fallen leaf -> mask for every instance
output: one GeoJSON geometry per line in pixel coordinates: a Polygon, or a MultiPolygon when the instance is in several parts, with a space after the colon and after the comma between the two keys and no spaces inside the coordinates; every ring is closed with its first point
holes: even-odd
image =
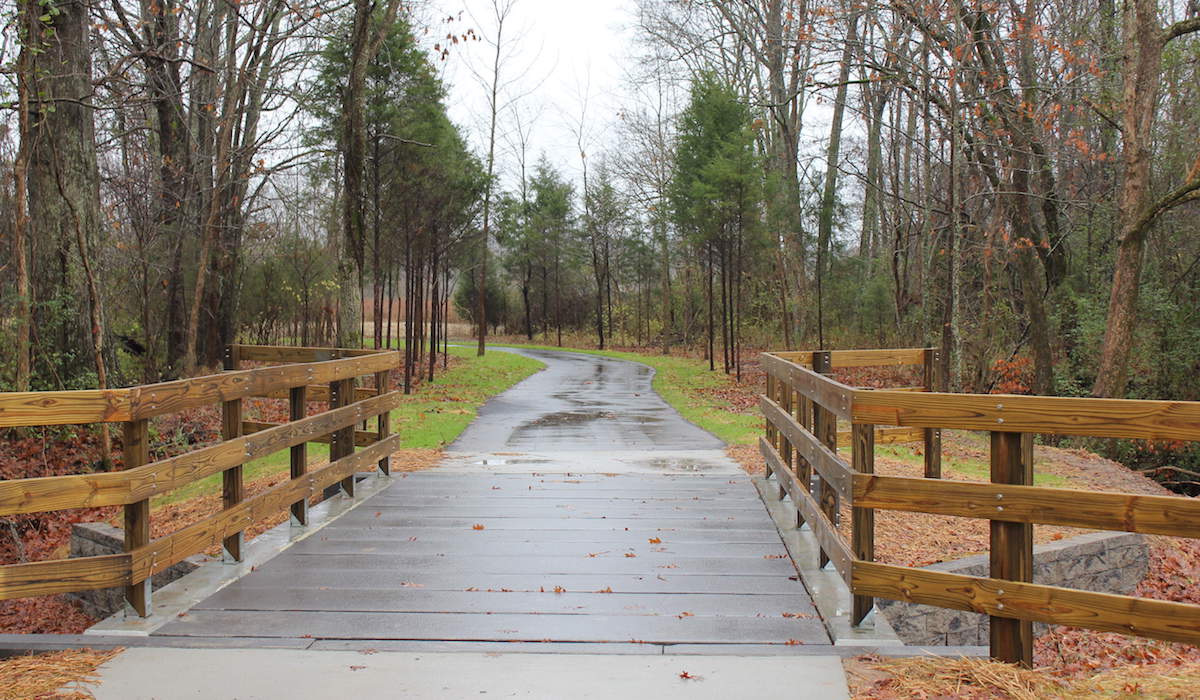
{"type": "Polygon", "coordinates": [[[613,593],[611,586],[596,591],[596,593],[609,594],[613,593]]]}
{"type": "Polygon", "coordinates": [[[662,542],[661,538],[657,537],[653,537],[648,539],[649,544],[661,544],[662,542]]]}
{"type": "Polygon", "coordinates": [[[484,530],[485,526],[477,523],[472,526],[472,529],[477,531],[484,530]]]}
{"type": "Polygon", "coordinates": [[[413,582],[401,582],[400,585],[401,587],[410,588],[423,588],[425,584],[420,584],[413,582]]]}
{"type": "Polygon", "coordinates": [[[635,558],[638,556],[634,553],[630,552],[627,552],[623,555],[627,558],[635,558]]]}
{"type": "Polygon", "coordinates": [[[366,666],[360,665],[351,665],[349,666],[350,670],[355,671],[361,670],[366,668],[366,666]]]}
{"type": "Polygon", "coordinates": [[[686,617],[690,617],[694,616],[694,614],[690,612],[685,611],[676,616],[680,619],[682,619],[686,617]]]}

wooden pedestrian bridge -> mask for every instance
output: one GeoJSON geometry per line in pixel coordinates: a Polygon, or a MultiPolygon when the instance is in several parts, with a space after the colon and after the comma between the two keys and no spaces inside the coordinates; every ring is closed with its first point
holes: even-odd
{"type": "MultiPolygon", "coordinates": [[[[527,449],[461,452],[443,468],[403,475],[390,472],[401,437],[390,429],[388,414],[403,401],[388,379],[402,360],[396,352],[238,345],[230,347],[222,374],[122,389],[0,394],[0,427],[117,423],[123,427],[121,471],[0,481],[0,516],[119,505],[124,511],[124,548],[120,553],[0,566],[0,600],[118,587],[124,590],[128,621],[108,621],[109,629],[143,627],[149,644],[279,646],[301,649],[421,648],[532,651],[563,645],[586,651],[764,654],[827,652],[841,642],[871,646],[874,599],[883,598],[990,615],[992,656],[1030,664],[1033,622],[1068,625],[1193,644],[1200,643],[1200,606],[1042,585],[1033,579],[1033,525],[1040,524],[1185,537],[1200,537],[1200,504],[1192,498],[1111,493],[1033,486],[1033,435],[1200,441],[1200,403],[958,394],[939,392],[935,349],[779,352],[762,355],[768,386],[760,403],[767,431],[759,441],[768,477],[752,479],[699,438],[688,437],[668,452],[583,445],[578,438],[600,422],[649,435],[658,408],[638,405],[636,420],[611,407],[588,413],[594,382],[565,378],[573,390],[529,389],[533,401],[559,400],[577,407],[557,418],[564,443],[527,449]],[[990,520],[990,576],[971,576],[878,563],[873,552],[877,509],[990,520]],[[162,459],[152,459],[151,423],[163,416],[217,404],[223,413],[221,442],[162,459]],[[151,538],[152,500],[219,473],[222,477],[223,509],[162,537],[151,538]],[[188,577],[150,596],[152,576],[219,544],[227,562],[205,566],[243,568],[178,609],[158,605],[188,577]],[[941,430],[986,431],[990,436],[990,482],[941,480],[941,430]],[[924,443],[924,479],[874,475],[875,445],[896,440],[924,443]],[[921,382],[889,389],[857,389],[832,378],[839,368],[900,367],[921,382]],[[290,478],[251,497],[245,492],[244,464],[283,451],[290,452],[290,478]],[[281,550],[253,560],[243,534],[252,524],[288,512],[281,550]],[[279,425],[246,420],[244,403],[255,396],[288,402],[290,420],[279,425]],[[309,503],[333,486],[342,492],[324,501],[345,514],[314,523],[309,503]],[[814,606],[811,595],[834,578],[849,605],[814,606]],[[313,465],[306,450],[309,443],[329,443],[329,462],[313,465]],[[849,508],[848,542],[836,526],[842,506],[849,508]]],[[[596,364],[595,376],[616,371],[616,364],[596,364]]]]}

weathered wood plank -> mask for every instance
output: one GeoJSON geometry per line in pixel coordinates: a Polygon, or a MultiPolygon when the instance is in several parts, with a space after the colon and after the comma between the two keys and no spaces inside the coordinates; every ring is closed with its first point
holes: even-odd
{"type": "Polygon", "coordinates": [[[796,452],[812,466],[820,476],[845,498],[852,498],[853,490],[853,472],[848,464],[801,426],[777,404],[764,396],[760,396],[761,409],[768,422],[784,435],[796,452]]]}
{"type": "Polygon", "coordinates": [[[0,566],[0,600],[127,586],[130,582],[132,556],[127,553],[46,561],[0,566]]]}
{"type": "Polygon", "coordinates": [[[369,349],[312,347],[298,346],[272,346],[239,344],[235,346],[240,355],[240,359],[246,361],[300,363],[324,361],[377,354],[384,351],[369,349]]]}
{"type": "MultiPolygon", "coordinates": [[[[854,504],[852,508],[851,547],[856,560],[873,561],[875,553],[875,511],[851,500],[854,504]]],[[[874,439],[875,435],[874,426],[862,424],[853,426],[853,470],[860,474],[870,474],[874,472],[874,439]]],[[[851,623],[858,626],[873,608],[874,600],[871,596],[853,595],[851,623]]]]}
{"type": "MultiPolygon", "coordinates": [[[[254,421],[243,421],[243,432],[248,435],[280,427],[288,424],[260,422],[254,421]]],[[[366,446],[372,444],[377,441],[379,435],[375,432],[355,430],[355,446],[366,446]]],[[[321,435],[313,438],[310,442],[327,444],[331,441],[329,435],[321,435]]]]}
{"type": "MultiPolygon", "coordinates": [[[[308,398],[308,386],[293,387],[289,393],[289,420],[293,422],[303,420],[306,416],[308,398]]],[[[307,471],[308,454],[306,441],[290,447],[289,462],[290,479],[301,479],[307,471]]],[[[307,527],[309,520],[308,503],[307,499],[301,499],[291,504],[290,508],[293,524],[307,527]]]]}
{"type": "Polygon", "coordinates": [[[872,508],[1028,523],[1200,538],[1200,501],[1182,496],[1157,496],[1029,486],[1016,486],[960,481],[934,481],[917,478],[873,475],[854,477],[853,501],[872,508]]]}
{"type": "Polygon", "coordinates": [[[914,393],[879,391],[855,391],[853,397],[853,421],[900,426],[1019,432],[1160,440],[1200,440],[1200,402],[1180,402],[1011,395],[970,395],[943,393],[914,393]]]}
{"type": "Polygon", "coordinates": [[[0,427],[12,427],[77,424],[104,422],[120,422],[130,420],[132,416],[130,390],[125,389],[49,392],[16,392],[0,393],[0,427]]]}
{"type": "Polygon", "coordinates": [[[853,562],[852,590],[859,594],[980,613],[994,616],[1073,626],[1191,644],[1200,643],[1200,606],[1182,603],[1069,589],[1051,586],[961,575],[871,562],[853,562]]]}
{"type": "Polygon", "coordinates": [[[772,464],[774,473],[791,498],[793,503],[809,525],[822,550],[848,585],[850,581],[849,576],[854,558],[849,546],[842,540],[831,520],[822,511],[820,506],[794,474],[785,468],[781,457],[771,444],[764,438],[760,437],[759,444],[760,452],[768,463],[772,464]]]}
{"type": "MultiPolygon", "coordinates": [[[[919,441],[923,439],[927,429],[915,428],[875,428],[875,444],[899,444],[919,441]]],[[[838,444],[852,444],[852,431],[838,431],[838,444]]]]}
{"type": "MultiPolygon", "coordinates": [[[[150,511],[150,500],[146,498],[125,505],[123,512],[124,535],[123,548],[126,554],[148,543],[151,535],[150,511]]],[[[122,448],[125,467],[132,470],[142,466],[149,462],[149,421],[144,419],[124,423],[122,448]]],[[[130,579],[125,588],[125,602],[138,616],[145,617],[150,613],[151,588],[152,584],[150,580],[130,579]]]]}
{"type": "MultiPolygon", "coordinates": [[[[767,373],[788,384],[791,388],[842,418],[849,419],[852,401],[855,391],[851,388],[819,373],[795,363],[784,361],[771,354],[761,354],[761,361],[764,369],[767,373]]],[[[879,421],[879,424],[890,425],[887,421],[879,421]]]]}
{"type": "MultiPolygon", "coordinates": [[[[830,351],[832,367],[837,368],[881,366],[921,365],[924,361],[924,348],[902,348],[900,349],[863,349],[830,351]]],[[[811,351],[787,351],[770,353],[780,358],[800,364],[809,364],[811,357],[811,351]]]]}
{"type": "Polygon", "coordinates": [[[291,504],[319,493],[324,487],[342,480],[359,471],[372,469],[383,454],[390,454],[400,447],[401,435],[395,434],[365,449],[331,463],[300,478],[286,481],[232,507],[151,543],[133,552],[132,573],[135,578],[149,576],[166,569],[185,558],[222,542],[229,534],[243,530],[253,523],[289,508],[291,504]]]}
{"type": "Polygon", "coordinates": [[[394,351],[338,360],[253,369],[137,387],[130,389],[131,412],[134,418],[150,417],[178,411],[193,407],[223,402],[285,390],[298,385],[328,383],[391,369],[398,364],[400,356],[394,351]]]}
{"type": "MultiPolygon", "coordinates": [[[[329,391],[327,386],[321,385],[312,385],[308,387],[308,396],[307,400],[313,402],[327,402],[329,399],[329,391]]],[[[256,398],[268,398],[282,400],[290,399],[290,390],[279,390],[257,395],[256,398]]],[[[355,400],[360,400],[372,397],[377,395],[376,389],[368,387],[356,387],[355,392],[355,400]]]]}
{"type": "MultiPolygon", "coordinates": [[[[991,520],[990,525],[990,574],[992,578],[1031,583],[1033,578],[1033,530],[1030,524],[991,520]]],[[[1028,485],[1032,483],[1032,459],[1026,461],[1022,444],[1022,434],[993,431],[991,435],[991,479],[993,483],[1009,485],[1028,485]]],[[[1032,621],[992,616],[990,623],[990,642],[992,658],[1009,663],[1016,663],[1028,668],[1032,666],[1033,640],[1032,621]]]]}
{"type": "Polygon", "coordinates": [[[313,441],[337,428],[355,424],[370,416],[398,407],[403,399],[403,393],[398,391],[352,404],[347,407],[285,424],[253,434],[125,471],[100,474],[75,475],[0,481],[0,516],[76,508],[120,505],[148,498],[222,471],[239,463],[259,458],[304,442],[313,441]]]}

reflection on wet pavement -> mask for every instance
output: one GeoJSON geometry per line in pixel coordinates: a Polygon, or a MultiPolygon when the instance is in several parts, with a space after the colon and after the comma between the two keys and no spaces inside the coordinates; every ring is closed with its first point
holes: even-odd
{"type": "Polygon", "coordinates": [[[692,450],[719,449],[724,446],[720,440],[684,420],[652,390],[651,383],[654,373],[651,368],[637,363],[586,354],[522,349],[504,349],[542,361],[548,367],[487,403],[481,410],[478,418],[449,449],[453,451],[484,452],[512,448],[535,450],[692,450]]]}

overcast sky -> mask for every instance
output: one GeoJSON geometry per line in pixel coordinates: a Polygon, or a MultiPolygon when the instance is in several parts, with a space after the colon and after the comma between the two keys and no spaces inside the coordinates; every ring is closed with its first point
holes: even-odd
{"type": "MultiPolygon", "coordinates": [[[[632,0],[517,0],[505,26],[501,81],[509,89],[498,101],[506,109],[498,118],[497,161],[505,188],[517,186],[515,146],[516,109],[530,134],[529,168],[543,152],[566,175],[576,182],[581,166],[575,137],[584,111],[585,151],[598,155],[610,142],[621,98],[624,71],[628,69],[632,47],[632,0]]],[[[495,48],[484,41],[455,46],[442,67],[449,92],[447,102],[451,118],[462,127],[477,154],[486,155],[488,116],[487,88],[475,74],[480,72],[489,80],[495,48]]],[[[442,40],[452,26],[460,34],[470,27],[487,38],[495,38],[495,15],[491,0],[433,0],[431,36],[442,40]],[[445,23],[446,17],[462,15],[462,22],[445,23]]]]}

